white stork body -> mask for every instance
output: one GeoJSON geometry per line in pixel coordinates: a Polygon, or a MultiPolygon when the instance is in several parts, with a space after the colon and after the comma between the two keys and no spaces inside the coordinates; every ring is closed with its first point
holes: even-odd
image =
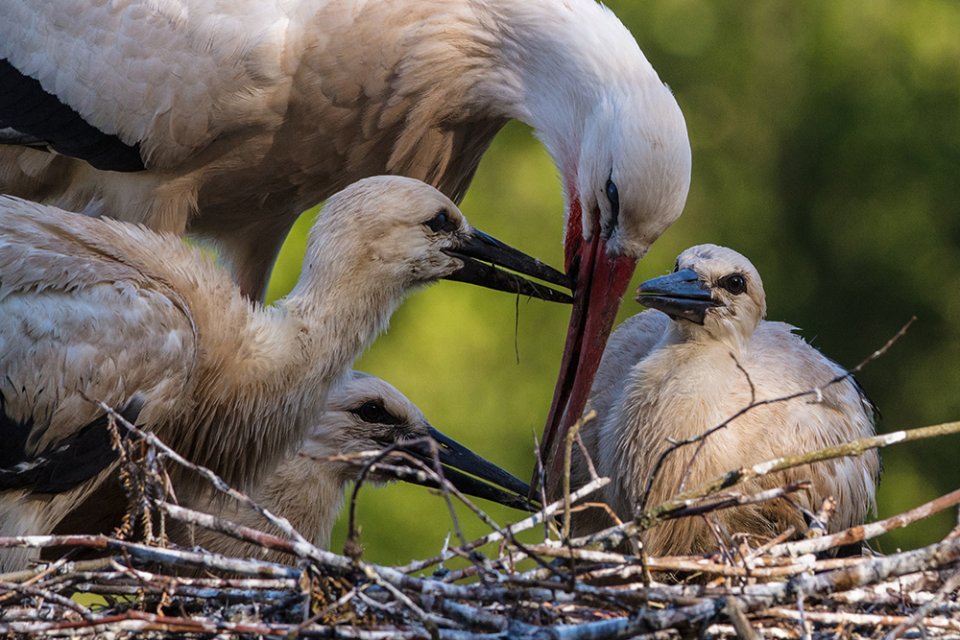
{"type": "MultiPolygon", "coordinates": [[[[685,446],[668,457],[653,483],[647,506],[656,506],[684,488],[692,489],[730,470],[778,457],[837,444],[874,433],[873,408],[852,379],[824,386],[845,371],[793,333],[794,327],[784,323],[764,321],[765,299],[759,274],[747,259],[730,249],[704,244],[681,253],[675,273],[640,285],[638,301],[654,308],[630,318],[612,335],[597,376],[589,405],[598,411],[598,419],[584,428],[583,438],[600,474],[612,478],[602,497],[622,518],[631,519],[658,458],[669,447],[669,439],[678,440],[698,435],[728,419],[752,401],[751,382],[758,401],[822,387],[822,399],[803,397],[755,408],[708,437],[699,453],[696,444],[685,446]]],[[[815,513],[828,495],[837,498],[837,508],[828,525],[831,532],[862,523],[874,504],[880,456],[873,450],[863,455],[822,462],[747,482],[743,490],[765,489],[804,479],[813,481],[809,493],[794,494],[795,501],[815,513]]],[[[727,533],[745,532],[770,538],[792,525],[801,533],[807,527],[801,512],[781,499],[776,501],[717,512],[714,516],[727,533]]],[[[715,538],[702,518],[688,518],[664,523],[646,533],[646,552],[657,555],[699,552],[717,547],[715,538]]],[[[589,510],[577,524],[581,534],[613,524],[598,510],[589,510]]],[[[586,464],[579,458],[575,471],[581,483],[588,478],[586,464]]]]}
{"type": "MultiPolygon", "coordinates": [[[[435,189],[413,179],[384,177],[365,180],[332,197],[312,232],[301,277],[291,294],[270,308],[248,301],[223,270],[177,238],[120,222],[90,218],[10,198],[0,200],[0,439],[0,526],[0,535],[45,532],[97,482],[89,480],[111,461],[103,458],[105,426],[96,400],[121,409],[136,405],[137,420],[191,460],[214,469],[230,483],[246,487],[298,443],[304,431],[322,412],[328,386],[387,324],[391,313],[409,290],[443,277],[458,277],[485,248],[513,251],[470,227],[453,204],[435,189]]],[[[0,555],[0,569],[24,562],[25,554],[0,555]]]]}
{"type": "Polygon", "coordinates": [[[245,294],[260,298],[282,241],[298,213],[356,179],[385,172],[423,179],[456,200],[463,195],[485,149],[506,120],[516,118],[532,126],[555,160],[566,196],[566,265],[578,286],[556,392],[543,438],[544,458],[552,458],[564,430],[580,415],[605,341],[637,260],[682,211],[690,182],[691,156],[685,124],[677,103],[617,16],[593,0],[132,0],[123,2],[4,0],[0,32],[0,142],[50,144],[61,156],[26,147],[0,145],[0,191],[94,215],[105,215],[176,233],[187,231],[215,240],[245,294]]]}

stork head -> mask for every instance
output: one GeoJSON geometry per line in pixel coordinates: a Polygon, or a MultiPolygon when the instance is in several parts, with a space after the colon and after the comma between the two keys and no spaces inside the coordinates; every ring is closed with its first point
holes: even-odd
{"type": "MultiPolygon", "coordinates": [[[[385,458],[385,463],[409,470],[402,479],[435,487],[416,460],[432,470],[438,462],[446,479],[464,493],[493,500],[507,505],[526,509],[530,508],[525,498],[529,488],[525,483],[456,442],[433,427],[415,405],[393,386],[377,377],[351,370],[330,392],[326,409],[322,419],[310,429],[300,450],[301,454],[321,460],[335,456],[374,451],[390,447],[405,455],[385,458]]],[[[335,464],[341,483],[359,478],[362,466],[343,459],[335,464]]],[[[373,482],[383,482],[392,476],[376,471],[368,476],[373,482]]]]}
{"type": "Polygon", "coordinates": [[[562,166],[568,210],[565,238],[566,267],[574,285],[574,303],[559,380],[544,437],[544,458],[551,461],[550,476],[559,477],[557,447],[562,435],[581,414],[621,300],[638,260],[644,256],[653,242],[680,216],[690,186],[691,152],[683,116],[672,94],[647,63],[645,68],[619,74],[584,113],[581,139],[575,162],[557,161],[562,166]]]}
{"type": "Polygon", "coordinates": [[[735,347],[745,345],[766,313],[765,295],[760,275],[748,259],[732,249],[710,244],[704,244],[687,249],[678,256],[673,273],[645,282],[638,288],[637,299],[641,304],[664,312],[674,320],[676,328],[685,336],[694,339],[708,338],[735,347]]]}
{"type": "Polygon", "coordinates": [[[310,273],[315,265],[338,270],[337,282],[356,293],[374,285],[385,290],[404,290],[443,278],[473,283],[489,288],[569,303],[570,296],[555,289],[529,281],[517,274],[529,276],[561,286],[570,286],[565,275],[472,227],[454,203],[436,189],[418,180],[396,176],[380,176],[361,180],[331,197],[311,233],[305,269],[301,281],[315,279],[310,273]],[[496,267],[504,267],[518,273],[508,273],[496,267]]]}
{"type": "Polygon", "coordinates": [[[609,89],[585,116],[575,179],[571,181],[575,191],[568,195],[570,213],[579,215],[580,221],[568,220],[566,243],[569,247],[579,234],[584,242],[592,243],[596,234],[608,257],[614,259],[621,257],[638,260],[644,256],[654,241],[680,216],[689,190],[691,169],[691,152],[683,115],[669,88],[657,80],[648,80],[609,89]]]}

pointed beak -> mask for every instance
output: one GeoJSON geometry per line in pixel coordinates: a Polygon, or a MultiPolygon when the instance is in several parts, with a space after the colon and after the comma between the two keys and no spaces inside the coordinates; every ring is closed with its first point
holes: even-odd
{"type": "Polygon", "coordinates": [[[443,251],[449,255],[462,261],[463,266],[445,279],[476,284],[487,288],[519,294],[557,302],[570,303],[573,299],[564,292],[524,279],[521,274],[563,287],[570,288],[569,279],[562,273],[537,260],[476,229],[472,229],[465,240],[455,247],[443,251]],[[518,273],[506,272],[496,267],[506,268],[518,273]]]}
{"type": "MultiPolygon", "coordinates": [[[[442,467],[443,475],[452,485],[465,494],[486,499],[514,508],[527,511],[536,511],[540,506],[527,499],[531,487],[494,464],[481,457],[431,426],[428,433],[437,445],[437,456],[442,467]]],[[[427,464],[433,470],[434,460],[430,445],[421,441],[399,446],[398,450],[408,453],[427,464]]],[[[420,484],[414,477],[406,480],[420,484]]],[[[428,486],[437,486],[432,482],[424,482],[428,486]]]]}
{"type": "Polygon", "coordinates": [[[700,280],[697,273],[689,269],[684,269],[659,278],[652,279],[641,284],[637,290],[637,302],[647,307],[657,309],[674,319],[684,319],[703,326],[706,311],[721,304],[713,300],[709,287],[700,280]]]}
{"type": "Polygon", "coordinates": [[[567,431],[581,416],[584,409],[622,298],[638,261],[630,256],[609,255],[606,244],[600,233],[594,233],[590,243],[584,240],[582,232],[579,199],[573,196],[565,241],[567,267],[574,280],[574,302],[558,379],[541,446],[541,456],[544,466],[544,486],[548,500],[559,497],[560,481],[562,477],[563,448],[567,431]]]}

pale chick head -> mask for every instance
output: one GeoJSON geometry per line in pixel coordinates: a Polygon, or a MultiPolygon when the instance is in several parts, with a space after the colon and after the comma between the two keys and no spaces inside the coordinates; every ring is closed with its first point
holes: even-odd
{"type": "Polygon", "coordinates": [[[458,245],[472,230],[458,207],[438,190],[418,180],[397,176],[379,176],[360,180],[329,198],[318,220],[311,231],[305,262],[305,273],[316,265],[326,265],[347,271],[346,287],[359,278],[372,279],[386,288],[393,286],[404,288],[430,282],[451,274],[462,266],[461,261],[443,252],[458,245]]]}
{"type": "MultiPolygon", "coordinates": [[[[383,380],[360,371],[349,371],[329,392],[326,409],[318,422],[309,429],[297,455],[316,460],[318,466],[332,465],[342,483],[357,479],[362,467],[343,461],[331,461],[332,456],[380,450],[394,443],[428,437],[430,424],[418,408],[397,389],[383,380]]],[[[377,483],[384,479],[370,473],[368,479],[377,483]]]]}
{"type": "Polygon", "coordinates": [[[766,314],[765,294],[760,274],[748,259],[732,249],[711,244],[702,244],[683,251],[677,258],[675,271],[687,269],[694,271],[705,286],[709,288],[711,297],[717,305],[706,310],[703,326],[683,320],[676,321],[676,326],[684,332],[695,335],[704,332],[714,339],[733,345],[745,345],[766,314]]]}
{"type": "Polygon", "coordinates": [[[691,174],[691,150],[683,114],[668,87],[655,78],[651,81],[629,83],[623,79],[608,89],[587,117],[577,170],[577,187],[582,207],[584,236],[589,239],[595,231],[601,233],[610,253],[642,258],[655,240],[681,215],[689,189],[691,174]],[[593,210],[599,210],[600,230],[592,229],[593,210]]]}

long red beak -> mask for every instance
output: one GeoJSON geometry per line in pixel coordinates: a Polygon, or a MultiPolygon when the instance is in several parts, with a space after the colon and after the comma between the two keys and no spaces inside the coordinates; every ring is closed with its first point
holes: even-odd
{"type": "MultiPolygon", "coordinates": [[[[596,231],[588,244],[583,238],[580,201],[576,194],[571,194],[565,245],[565,266],[574,283],[574,302],[556,388],[541,445],[541,456],[544,466],[543,484],[548,500],[559,498],[563,468],[563,446],[568,430],[581,417],[608,338],[622,299],[636,266],[637,260],[626,256],[609,256],[600,233],[596,231]]],[[[599,229],[599,220],[594,220],[594,229],[599,229]]]]}

